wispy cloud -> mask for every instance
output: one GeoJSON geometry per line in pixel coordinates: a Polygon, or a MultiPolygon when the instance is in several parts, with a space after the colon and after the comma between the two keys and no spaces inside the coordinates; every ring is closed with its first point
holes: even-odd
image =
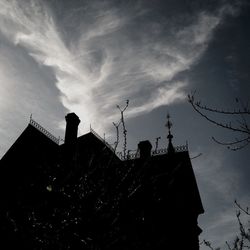
{"type": "MultiPolygon", "coordinates": [[[[227,149],[219,147],[221,145],[215,145],[210,150],[206,150],[206,154],[194,161],[194,168],[196,176],[199,181],[199,187],[205,211],[205,215],[199,217],[199,224],[203,230],[203,232],[200,236],[201,241],[204,239],[210,241],[214,248],[219,247],[224,250],[227,249],[225,242],[230,242],[234,240],[239,231],[238,222],[237,223],[236,212],[237,208],[234,204],[234,200],[237,199],[239,203],[244,205],[249,203],[249,197],[245,195],[245,190],[242,189],[241,183],[243,179],[238,169],[228,163],[228,156],[230,153],[227,149]]],[[[243,214],[242,216],[242,220],[247,221],[243,214]]],[[[201,249],[208,249],[204,246],[201,246],[201,249]]]]}
{"type": "Polygon", "coordinates": [[[71,38],[67,44],[62,35],[62,27],[54,20],[53,11],[42,1],[32,0],[28,1],[2,0],[0,4],[0,12],[1,32],[17,46],[22,47],[38,64],[48,66],[53,70],[56,80],[55,84],[60,91],[60,100],[64,107],[77,113],[83,120],[85,124],[93,123],[97,130],[105,129],[116,119],[114,106],[130,98],[132,105],[126,114],[129,118],[152,110],[160,106],[184,100],[186,95],[185,90],[188,81],[175,80],[178,74],[187,70],[198,60],[206,48],[215,28],[220,24],[225,14],[232,14],[233,8],[223,7],[216,13],[200,13],[186,26],[179,26],[162,22],[154,23],[145,19],[142,26],[143,15],[147,15],[147,11],[138,10],[123,13],[118,7],[106,4],[100,7],[96,1],[94,9],[93,6],[90,20],[74,24],[79,26],[81,35],[71,38]],[[166,29],[172,29],[171,36],[163,35],[166,29]]]}

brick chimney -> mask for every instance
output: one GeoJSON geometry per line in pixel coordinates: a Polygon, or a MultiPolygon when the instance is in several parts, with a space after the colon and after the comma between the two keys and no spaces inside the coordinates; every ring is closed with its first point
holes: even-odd
{"type": "Polygon", "coordinates": [[[69,113],[65,116],[66,122],[66,126],[64,146],[64,162],[65,166],[71,168],[74,164],[75,157],[76,153],[76,146],[77,140],[78,126],[80,122],[80,120],[78,116],[74,113],[69,113]]]}
{"type": "Polygon", "coordinates": [[[72,145],[76,143],[78,130],[78,126],[80,122],[80,120],[78,116],[74,113],[69,113],[65,116],[66,122],[65,140],[65,145],[72,145]]]}
{"type": "Polygon", "coordinates": [[[151,141],[145,140],[147,141],[143,141],[139,142],[138,146],[140,154],[140,158],[142,159],[146,159],[150,157],[151,156],[151,152],[152,146],[150,142],[151,141]]]}

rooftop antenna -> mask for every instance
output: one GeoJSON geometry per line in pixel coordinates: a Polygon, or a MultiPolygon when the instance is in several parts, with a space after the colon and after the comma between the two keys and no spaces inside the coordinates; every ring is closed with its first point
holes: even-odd
{"type": "Polygon", "coordinates": [[[172,143],[173,135],[171,133],[171,129],[173,125],[171,121],[170,120],[170,115],[168,112],[167,117],[167,122],[165,126],[168,128],[168,135],[167,137],[168,141],[168,145],[167,152],[170,153],[174,153],[175,151],[175,150],[172,143]]]}

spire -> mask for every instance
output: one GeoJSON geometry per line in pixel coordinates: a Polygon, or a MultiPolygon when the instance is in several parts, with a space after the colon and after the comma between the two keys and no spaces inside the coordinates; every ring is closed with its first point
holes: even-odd
{"type": "Polygon", "coordinates": [[[173,135],[171,133],[171,129],[173,125],[171,121],[170,120],[170,116],[171,115],[167,114],[167,122],[165,126],[168,128],[168,136],[167,136],[169,143],[168,142],[168,147],[167,149],[168,153],[174,153],[175,151],[175,150],[172,143],[173,135]]]}

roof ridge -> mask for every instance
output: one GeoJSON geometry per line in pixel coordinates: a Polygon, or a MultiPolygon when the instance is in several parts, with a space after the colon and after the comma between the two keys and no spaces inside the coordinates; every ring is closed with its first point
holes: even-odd
{"type": "Polygon", "coordinates": [[[46,136],[51,140],[57,144],[59,145],[60,141],[60,137],[58,138],[56,137],[42,126],[37,122],[33,119],[32,120],[32,115],[30,118],[29,124],[31,125],[46,136]]]}
{"type": "Polygon", "coordinates": [[[114,148],[104,139],[91,127],[90,128],[90,133],[91,133],[105,144],[110,150],[114,151],[114,148]]]}

